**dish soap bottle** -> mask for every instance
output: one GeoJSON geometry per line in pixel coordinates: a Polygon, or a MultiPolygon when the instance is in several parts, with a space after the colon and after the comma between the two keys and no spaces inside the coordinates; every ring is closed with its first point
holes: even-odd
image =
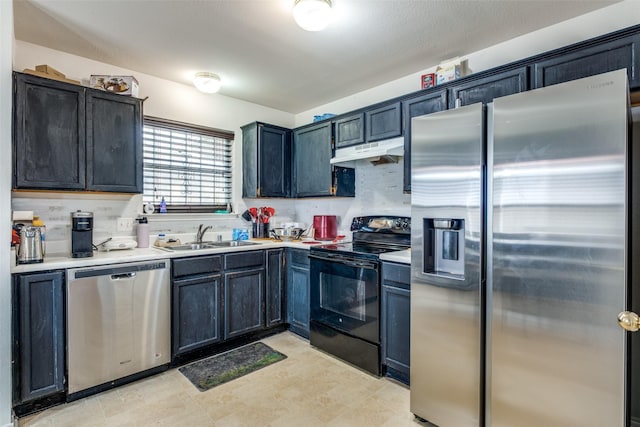
{"type": "Polygon", "coordinates": [[[164,197],[162,197],[159,208],[159,212],[162,213],[166,213],[167,211],[167,205],[165,201],[164,197]]]}

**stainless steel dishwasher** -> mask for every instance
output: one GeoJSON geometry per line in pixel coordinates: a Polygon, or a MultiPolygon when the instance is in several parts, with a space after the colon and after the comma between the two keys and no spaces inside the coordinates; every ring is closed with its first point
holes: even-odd
{"type": "Polygon", "coordinates": [[[67,331],[68,392],[71,394],[168,363],[170,359],[170,274],[168,261],[151,261],[67,270],[67,331]]]}

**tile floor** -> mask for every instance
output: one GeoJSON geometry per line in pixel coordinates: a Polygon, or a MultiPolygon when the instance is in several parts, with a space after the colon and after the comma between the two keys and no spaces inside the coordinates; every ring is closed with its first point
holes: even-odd
{"type": "Polygon", "coordinates": [[[311,347],[308,342],[289,332],[285,332],[261,340],[289,357],[285,360],[201,393],[176,369],[67,404],[58,406],[20,419],[20,426],[76,427],[91,426],[98,427],[187,426],[191,427],[210,426],[299,426],[307,427],[324,426],[382,426],[397,427],[406,426],[419,427],[409,409],[409,391],[407,387],[388,379],[371,376],[311,347]]]}

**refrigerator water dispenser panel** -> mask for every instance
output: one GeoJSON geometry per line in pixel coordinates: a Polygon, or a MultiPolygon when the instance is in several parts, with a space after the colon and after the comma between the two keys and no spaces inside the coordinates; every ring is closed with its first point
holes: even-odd
{"type": "Polygon", "coordinates": [[[423,245],[424,245],[423,252],[424,256],[423,263],[423,273],[428,274],[432,274],[444,277],[464,280],[464,219],[423,218],[423,225],[424,234],[423,245]]]}

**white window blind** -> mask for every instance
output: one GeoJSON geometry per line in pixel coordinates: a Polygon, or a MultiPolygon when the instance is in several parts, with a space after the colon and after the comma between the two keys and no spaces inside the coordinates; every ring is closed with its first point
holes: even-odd
{"type": "Polygon", "coordinates": [[[144,121],[144,186],[143,203],[152,202],[156,207],[156,213],[163,196],[167,205],[168,212],[209,212],[226,208],[231,201],[232,195],[232,146],[234,134],[230,132],[145,116],[144,121]]]}

